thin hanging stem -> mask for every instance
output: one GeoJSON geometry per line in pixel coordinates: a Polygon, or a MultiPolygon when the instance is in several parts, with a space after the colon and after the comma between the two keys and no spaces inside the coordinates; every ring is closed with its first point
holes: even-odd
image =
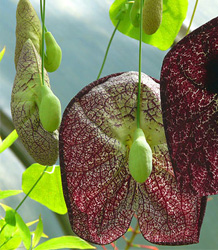
{"type": "Polygon", "coordinates": [[[188,28],[186,34],[187,36],[189,34],[192,23],[194,18],[198,3],[198,0],[196,0],[193,12],[191,18],[188,28]]]}
{"type": "Polygon", "coordinates": [[[42,5],[42,0],[40,0],[41,17],[42,21],[42,55],[41,53],[42,61],[42,67],[41,71],[42,77],[42,82],[43,86],[45,84],[44,81],[44,48],[45,32],[45,0],[43,0],[43,8],[42,5]]]}
{"type": "Polygon", "coordinates": [[[119,20],[112,34],[107,47],[104,58],[101,68],[97,77],[97,81],[100,77],[105,64],[109,50],[111,44],[115,34],[120,22],[120,20],[119,20]]]}
{"type": "MultiPolygon", "coordinates": [[[[42,1],[40,0],[40,7],[41,21],[42,21],[43,12],[42,9],[42,1]]],[[[47,32],[48,31],[45,25],[44,26],[45,32],[47,32]]]]}
{"type": "Polygon", "coordinates": [[[138,78],[138,87],[137,104],[137,128],[140,128],[140,107],[141,91],[141,66],[142,50],[142,14],[143,4],[143,0],[141,0],[140,11],[140,31],[139,48],[139,61],[138,78]]]}
{"type": "Polygon", "coordinates": [[[132,233],[132,235],[129,241],[127,241],[127,244],[125,250],[129,250],[129,249],[132,245],[137,234],[138,234],[139,226],[138,221],[137,224],[135,228],[132,233]]]}
{"type": "Polygon", "coordinates": [[[24,202],[35,187],[41,179],[45,173],[48,168],[48,166],[46,166],[41,174],[32,187],[28,192],[21,202],[19,204],[15,210],[16,211],[19,209],[24,202]]]}

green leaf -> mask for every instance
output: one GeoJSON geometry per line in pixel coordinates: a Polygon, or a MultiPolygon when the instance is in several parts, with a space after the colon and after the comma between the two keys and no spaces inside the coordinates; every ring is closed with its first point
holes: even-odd
{"type": "Polygon", "coordinates": [[[4,55],[6,48],[4,47],[0,53],[0,61],[1,61],[4,55]]]}
{"type": "Polygon", "coordinates": [[[0,230],[1,230],[5,223],[5,219],[1,219],[0,222],[0,230]]]}
{"type": "Polygon", "coordinates": [[[18,249],[18,248],[20,245],[22,241],[21,237],[16,235],[17,236],[15,236],[9,240],[8,241],[4,241],[6,240],[1,234],[0,241],[0,249],[3,250],[11,250],[18,249]]]}
{"type": "Polygon", "coordinates": [[[1,142],[0,143],[0,153],[1,153],[6,149],[12,145],[16,140],[18,137],[17,131],[15,130],[14,130],[1,142]]]}
{"type": "MultiPolygon", "coordinates": [[[[143,42],[154,46],[162,50],[167,50],[173,43],[177,35],[186,16],[188,7],[188,0],[163,0],[163,5],[162,22],[158,30],[152,35],[147,35],[143,32],[142,40],[143,42]]],[[[140,29],[133,26],[130,19],[130,14],[132,3],[129,3],[127,8],[124,9],[124,4],[126,7],[128,0],[115,0],[111,6],[109,12],[111,21],[115,27],[120,19],[120,23],[117,29],[122,33],[132,38],[139,40],[140,34],[140,29]],[[120,14],[122,11],[122,18],[120,18],[120,14]]]]}
{"type": "Polygon", "coordinates": [[[37,246],[34,250],[40,250],[59,249],[68,248],[85,249],[96,249],[95,247],[90,245],[90,244],[83,240],[78,237],[74,236],[61,236],[63,237],[55,238],[51,239],[37,246]]]}
{"type": "Polygon", "coordinates": [[[8,223],[7,225],[5,219],[1,219],[3,220],[0,220],[0,229],[2,230],[0,234],[0,249],[2,250],[17,249],[20,245],[22,241],[22,240],[18,232],[17,227],[15,227],[15,229],[13,233],[10,237],[5,237],[5,231],[7,235],[7,231],[8,223]]]}
{"type": "Polygon", "coordinates": [[[6,212],[5,219],[6,223],[14,227],[15,227],[16,224],[15,213],[14,209],[13,209],[9,207],[6,208],[6,212]]]}
{"type": "Polygon", "coordinates": [[[25,224],[29,227],[33,225],[39,221],[38,219],[27,223],[25,224]]]}
{"type": "Polygon", "coordinates": [[[4,237],[7,239],[11,238],[13,235],[16,229],[16,225],[15,210],[10,207],[6,205],[1,203],[2,204],[0,204],[5,211],[5,224],[4,224],[1,232],[4,232],[4,237]]]}
{"type": "Polygon", "coordinates": [[[18,228],[20,235],[23,241],[23,243],[26,249],[30,249],[31,243],[31,234],[29,229],[25,223],[20,215],[16,212],[15,216],[16,218],[16,224],[18,228]]]}
{"type": "Polygon", "coordinates": [[[42,237],[43,231],[43,223],[41,219],[41,215],[39,218],[39,222],[38,223],[35,232],[34,230],[33,236],[32,247],[35,247],[38,243],[39,242],[41,237],[42,237]]]}
{"type": "MultiPolygon", "coordinates": [[[[66,214],[67,210],[63,194],[62,184],[61,181],[60,166],[55,166],[53,167],[48,167],[46,172],[44,174],[41,179],[31,192],[30,191],[29,197],[33,199],[47,207],[51,210],[57,213],[62,214],[66,214]]],[[[22,187],[23,191],[27,194],[34,184],[38,179],[43,172],[45,168],[45,166],[35,163],[28,168],[23,174],[22,179],[22,187]]]]}
{"type": "Polygon", "coordinates": [[[11,196],[13,196],[19,194],[23,192],[22,190],[0,190],[0,200],[3,199],[7,198],[11,196]]]}

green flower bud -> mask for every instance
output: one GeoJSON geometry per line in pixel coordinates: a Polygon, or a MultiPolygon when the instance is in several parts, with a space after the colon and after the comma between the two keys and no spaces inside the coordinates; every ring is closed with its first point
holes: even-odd
{"type": "Polygon", "coordinates": [[[139,128],[137,128],[134,133],[133,143],[132,144],[130,148],[129,155],[129,170],[131,175],[134,179],[136,181],[140,183],[144,183],[150,175],[152,170],[152,152],[150,147],[146,140],[143,130],[139,128]]]}
{"type": "Polygon", "coordinates": [[[143,29],[146,34],[151,35],[155,33],[158,29],[160,25],[162,20],[162,16],[163,0],[146,0],[144,1],[143,12],[143,29]]]}
{"type": "Polygon", "coordinates": [[[141,0],[135,0],[135,1],[132,6],[130,13],[130,19],[133,26],[137,28],[138,27],[140,26],[140,6],[141,0]]]}
{"type": "Polygon", "coordinates": [[[59,99],[54,95],[52,91],[48,86],[44,85],[41,88],[41,93],[40,93],[38,106],[39,110],[39,117],[43,127],[46,131],[51,132],[52,132],[59,128],[61,120],[61,105],[59,99]]]}
{"type": "Polygon", "coordinates": [[[52,32],[46,32],[45,34],[46,52],[44,64],[47,71],[49,72],[53,72],[57,70],[61,63],[62,57],[62,52],[60,47],[57,43],[55,39],[51,33],[52,32]]]}

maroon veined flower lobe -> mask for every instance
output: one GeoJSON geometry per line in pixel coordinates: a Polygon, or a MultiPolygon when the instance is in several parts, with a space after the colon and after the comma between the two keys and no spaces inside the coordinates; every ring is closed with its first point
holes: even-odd
{"type": "Polygon", "coordinates": [[[215,18],[191,33],[177,44],[166,56],[163,63],[161,74],[160,88],[161,92],[161,99],[163,114],[163,119],[169,151],[171,158],[174,171],[180,189],[201,196],[218,194],[218,18],[215,18]]]}
{"type": "MultiPolygon", "coordinates": [[[[57,161],[58,155],[58,131],[56,130],[51,133],[46,131],[43,127],[40,121],[37,103],[37,99],[39,95],[42,84],[41,75],[41,59],[32,42],[29,38],[24,45],[18,61],[16,74],[12,91],[11,100],[11,112],[14,126],[23,144],[35,161],[43,165],[53,165],[57,161]]],[[[45,84],[50,87],[48,75],[45,70],[44,80],[45,84]]]]}
{"type": "Polygon", "coordinates": [[[60,128],[59,147],[63,186],[69,217],[73,231],[82,238],[97,244],[108,244],[125,234],[131,222],[133,215],[137,214],[141,232],[148,241],[159,244],[174,245],[197,243],[206,205],[206,197],[196,197],[191,194],[178,191],[170,161],[163,128],[160,103],[159,84],[146,75],[142,73],[141,118],[141,127],[152,150],[153,156],[153,171],[144,184],[137,183],[131,176],[128,167],[128,155],[132,140],[133,133],[136,128],[136,117],[138,72],[128,72],[108,76],[100,79],[87,86],[73,98],[65,110],[60,128]]]}

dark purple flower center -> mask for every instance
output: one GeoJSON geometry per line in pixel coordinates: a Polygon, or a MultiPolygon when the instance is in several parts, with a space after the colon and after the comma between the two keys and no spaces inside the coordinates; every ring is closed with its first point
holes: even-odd
{"type": "Polygon", "coordinates": [[[218,57],[216,57],[211,60],[210,59],[206,65],[206,83],[205,81],[207,91],[214,93],[218,93],[218,57]]]}

